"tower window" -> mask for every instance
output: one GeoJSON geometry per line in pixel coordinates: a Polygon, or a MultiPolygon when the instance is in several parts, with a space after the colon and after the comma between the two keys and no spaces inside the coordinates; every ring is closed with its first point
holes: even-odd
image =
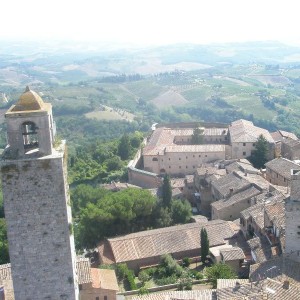
{"type": "Polygon", "coordinates": [[[24,149],[27,150],[34,149],[39,147],[38,138],[38,127],[32,122],[26,122],[22,124],[22,132],[24,149]]]}

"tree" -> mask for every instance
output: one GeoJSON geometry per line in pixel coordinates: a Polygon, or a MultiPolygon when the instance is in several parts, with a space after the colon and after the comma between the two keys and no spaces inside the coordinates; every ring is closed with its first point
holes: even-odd
{"type": "Polygon", "coordinates": [[[4,264],[9,263],[9,255],[8,248],[7,233],[5,219],[1,218],[0,219],[0,264],[4,264]]]}
{"type": "Polygon", "coordinates": [[[156,217],[155,223],[156,227],[167,227],[172,225],[172,218],[170,210],[168,207],[161,207],[161,205],[158,205],[156,209],[156,213],[154,214],[156,217]]]}
{"type": "Polygon", "coordinates": [[[81,208],[80,219],[77,228],[77,247],[81,249],[85,248],[89,249],[96,246],[96,244],[104,238],[114,236],[120,234],[125,234],[147,229],[152,225],[154,216],[153,215],[154,208],[156,207],[157,202],[153,195],[147,190],[133,188],[129,188],[118,192],[110,192],[105,195],[95,203],[88,203],[83,210],[81,208]]]}
{"type": "Polygon", "coordinates": [[[268,149],[268,143],[266,139],[263,135],[260,135],[255,145],[255,149],[252,153],[249,159],[254,166],[256,168],[260,168],[264,167],[264,164],[268,161],[267,157],[268,149]]]}
{"type": "Polygon", "coordinates": [[[213,288],[216,288],[217,286],[217,279],[233,279],[237,277],[237,274],[227,265],[223,263],[217,263],[212,266],[205,269],[206,276],[208,279],[208,280],[212,282],[213,286],[213,288]]]}
{"type": "Polygon", "coordinates": [[[195,128],[194,127],[193,134],[191,140],[191,144],[196,145],[203,144],[203,128],[202,130],[199,126],[195,128]]]}
{"type": "Polygon", "coordinates": [[[205,263],[207,256],[209,253],[209,242],[207,232],[205,228],[203,227],[201,230],[200,236],[201,258],[202,263],[205,263]]]}
{"type": "Polygon", "coordinates": [[[174,223],[176,224],[181,223],[185,224],[185,223],[189,222],[192,215],[192,209],[190,203],[186,200],[183,201],[179,200],[173,200],[171,204],[171,210],[173,222],[174,223]]]}
{"type": "Polygon", "coordinates": [[[166,174],[164,177],[163,181],[162,190],[162,202],[164,207],[169,207],[171,206],[172,196],[172,191],[170,179],[169,175],[166,174]]]}
{"type": "Polygon", "coordinates": [[[131,146],[129,136],[126,134],[124,134],[120,140],[119,144],[118,145],[118,154],[121,158],[122,160],[126,160],[130,157],[131,151],[131,146]]]}

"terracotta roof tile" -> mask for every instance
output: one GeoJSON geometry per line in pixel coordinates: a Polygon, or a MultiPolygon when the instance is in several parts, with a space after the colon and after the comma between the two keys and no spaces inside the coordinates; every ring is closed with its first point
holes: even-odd
{"type": "Polygon", "coordinates": [[[233,189],[233,192],[244,189],[251,186],[249,185],[251,185],[248,181],[243,178],[242,178],[235,173],[231,173],[225,176],[224,176],[219,179],[212,182],[212,187],[218,191],[224,198],[228,196],[231,193],[230,190],[233,189]]]}
{"type": "Polygon", "coordinates": [[[272,255],[271,246],[266,237],[262,236],[260,237],[256,237],[249,240],[247,242],[250,247],[252,252],[255,254],[257,264],[258,263],[263,262],[267,260],[271,259],[272,255]]]}
{"type": "Polygon", "coordinates": [[[83,284],[92,282],[91,271],[90,263],[88,258],[77,258],[76,267],[77,267],[78,281],[79,284],[83,284]]]}
{"type": "Polygon", "coordinates": [[[235,287],[237,283],[241,284],[245,284],[249,283],[249,280],[247,279],[240,279],[236,278],[238,279],[217,279],[217,289],[232,287],[235,287]]]}
{"type": "Polygon", "coordinates": [[[12,278],[11,271],[11,264],[9,263],[10,264],[6,264],[0,265],[0,280],[7,280],[12,278]]]}
{"type": "Polygon", "coordinates": [[[191,300],[217,300],[216,295],[216,290],[210,289],[206,289],[208,290],[202,290],[180,291],[172,291],[156,293],[152,293],[148,295],[132,297],[132,300],[170,300],[174,299],[191,300]]]}
{"type": "Polygon", "coordinates": [[[91,268],[92,286],[94,288],[98,288],[118,291],[119,289],[115,272],[114,270],[106,269],[91,268]]]}
{"type": "MultiPolygon", "coordinates": [[[[200,248],[200,231],[202,227],[205,227],[207,231],[211,246],[220,245],[225,243],[224,239],[228,239],[234,235],[234,232],[227,221],[217,220],[216,220],[205,223],[193,223],[145,231],[130,234],[123,236],[107,239],[110,247],[106,244],[108,250],[114,258],[114,262],[118,263],[128,261],[140,259],[147,257],[155,257],[160,256],[166,253],[174,253],[200,248]]],[[[99,255],[101,256],[103,252],[99,248],[99,255]]],[[[103,241],[100,246],[104,244],[103,241]]]]}
{"type": "Polygon", "coordinates": [[[268,278],[255,283],[241,284],[237,284],[233,287],[226,288],[217,290],[217,299],[220,300],[236,299],[237,300],[266,300],[264,299],[273,300],[294,300],[299,299],[299,293],[300,291],[297,286],[291,285],[287,289],[282,282],[268,278]]]}
{"type": "Polygon", "coordinates": [[[284,177],[285,178],[289,180],[290,180],[291,176],[291,170],[294,169],[299,169],[300,167],[300,165],[293,162],[285,158],[276,158],[270,161],[265,164],[266,168],[268,168],[284,177]]]}
{"type": "Polygon", "coordinates": [[[224,261],[228,261],[237,260],[245,259],[245,255],[242,249],[238,247],[231,247],[233,248],[225,249],[221,249],[220,252],[222,256],[224,261]]]}
{"type": "Polygon", "coordinates": [[[233,121],[229,127],[229,129],[231,142],[239,143],[243,142],[254,143],[256,142],[260,135],[263,135],[269,143],[274,143],[274,141],[271,135],[268,130],[258,127],[254,126],[252,122],[240,119],[242,120],[233,121]]]}
{"type": "Polygon", "coordinates": [[[212,203],[211,205],[214,209],[219,210],[220,210],[226,207],[229,207],[235,204],[245,200],[245,199],[249,199],[261,193],[261,191],[254,187],[250,187],[238,193],[237,193],[226,199],[222,199],[212,203]]]}

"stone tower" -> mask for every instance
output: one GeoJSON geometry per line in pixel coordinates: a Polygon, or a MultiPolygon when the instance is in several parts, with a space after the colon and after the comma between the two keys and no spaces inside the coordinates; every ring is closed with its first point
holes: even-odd
{"type": "Polygon", "coordinates": [[[7,136],[8,144],[2,156],[1,167],[3,193],[8,236],[9,248],[15,297],[16,300],[39,300],[78,299],[78,287],[75,266],[76,261],[69,193],[67,180],[66,151],[64,142],[54,143],[55,130],[53,121],[51,104],[43,102],[39,95],[27,87],[24,93],[20,96],[19,101],[8,110],[5,115],[7,123],[7,136]]]}
{"type": "Polygon", "coordinates": [[[289,255],[295,259],[295,260],[300,261],[300,170],[291,170],[291,190],[289,199],[286,200],[285,207],[286,222],[285,231],[286,238],[285,241],[285,254],[289,255]]]}

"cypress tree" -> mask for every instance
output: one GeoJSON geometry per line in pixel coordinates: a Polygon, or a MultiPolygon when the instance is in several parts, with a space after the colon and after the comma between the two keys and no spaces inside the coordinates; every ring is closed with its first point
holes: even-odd
{"type": "Polygon", "coordinates": [[[201,255],[201,262],[204,263],[205,263],[207,255],[209,254],[209,242],[207,232],[205,228],[203,227],[201,230],[200,237],[201,255]]]}
{"type": "Polygon", "coordinates": [[[169,207],[170,209],[172,198],[172,191],[170,179],[169,175],[166,174],[164,177],[163,181],[162,190],[162,202],[164,207],[169,207]]]}

